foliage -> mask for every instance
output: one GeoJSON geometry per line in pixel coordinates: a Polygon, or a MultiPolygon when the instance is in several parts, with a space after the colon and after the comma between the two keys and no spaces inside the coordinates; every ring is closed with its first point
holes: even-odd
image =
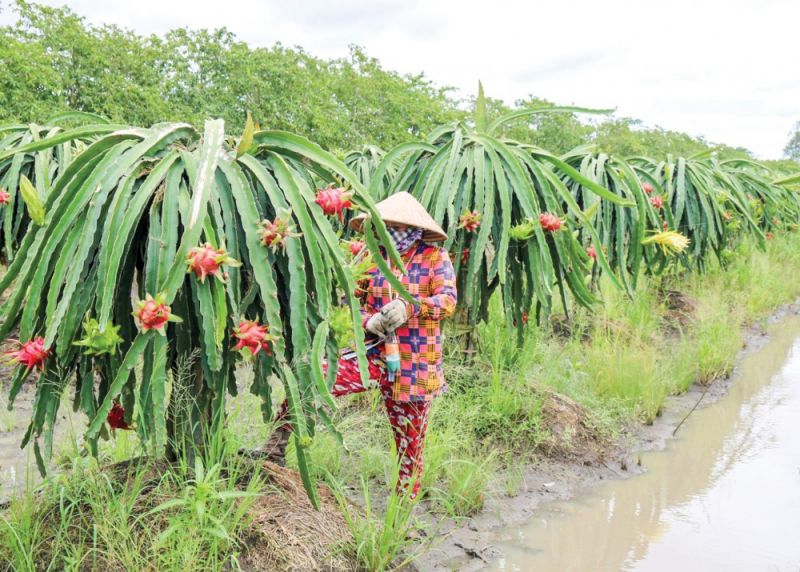
{"type": "Polygon", "coordinates": [[[248,110],[266,128],[298,131],[327,148],[346,149],[367,143],[391,146],[420,135],[459,114],[446,89],[435,86],[421,74],[403,75],[387,70],[356,46],[346,58],[326,60],[312,56],[301,49],[278,45],[268,48],[252,48],[226,30],[173,30],[162,36],[142,36],[115,26],[94,26],[67,8],[57,8],[16,0],[17,21],[13,25],[0,28],[0,121],[34,121],[68,110],[92,111],[124,124],[150,125],[160,121],[184,121],[199,125],[208,117],[222,117],[233,132],[242,130],[248,110]]]}
{"type": "Polygon", "coordinates": [[[641,181],[628,163],[616,157],[595,151],[593,147],[580,147],[565,155],[564,159],[584,176],[619,197],[634,201],[636,208],[628,208],[603,200],[588,190],[578,181],[563,177],[578,205],[586,215],[601,241],[596,244],[584,227],[579,230],[581,241],[587,249],[601,250],[607,256],[610,266],[618,275],[629,292],[635,290],[638,276],[644,262],[650,270],[664,264],[663,258],[656,249],[642,249],[642,242],[648,230],[662,230],[659,215],[650,202],[650,197],[645,191],[641,181]]]}
{"type": "MultiPolygon", "coordinates": [[[[590,268],[590,259],[571,231],[587,222],[555,171],[581,181],[590,190],[615,203],[626,202],[584,177],[555,156],[541,149],[496,136],[506,123],[530,114],[585,111],[578,108],[543,107],[516,112],[489,122],[480,94],[473,127],[464,122],[442,126],[430,135],[426,144],[411,144],[390,151],[376,169],[381,169],[397,155],[405,155],[389,188],[382,188],[382,181],[373,176],[369,190],[377,198],[408,188],[448,233],[449,238],[444,245],[450,251],[458,278],[459,304],[468,311],[470,324],[486,318],[488,301],[495,290],[500,290],[509,320],[521,325],[535,306],[538,314],[546,315],[552,307],[553,288],[557,289],[564,301],[568,290],[578,304],[591,305],[595,300],[584,280],[590,268]],[[542,216],[551,217],[558,228],[547,227],[539,221],[542,216]],[[519,233],[518,225],[531,229],[529,233],[519,233]]],[[[598,258],[600,265],[608,266],[602,253],[598,258]]],[[[595,231],[587,225],[587,233],[595,231]]]]}
{"type": "Polygon", "coordinates": [[[667,156],[665,160],[655,160],[647,158],[634,158],[632,163],[640,175],[653,183],[656,193],[663,198],[665,230],[675,230],[690,240],[689,248],[680,257],[686,266],[702,270],[706,268],[712,254],[724,262],[724,253],[734,247],[744,234],[753,234],[758,242],[765,237],[758,227],[753,199],[738,180],[736,173],[727,170],[713,157],[708,157],[703,155],[688,158],[667,156]]]}
{"type": "MultiPolygon", "coordinates": [[[[23,151],[29,146],[44,138],[52,139],[64,133],[66,125],[78,122],[107,123],[103,118],[87,113],[64,113],[51,118],[42,125],[32,124],[26,125],[16,124],[0,125],[0,188],[9,194],[7,201],[0,209],[0,228],[2,232],[1,250],[6,260],[13,259],[15,251],[32,222],[31,218],[40,220],[44,215],[43,204],[54,181],[58,176],[88,144],[92,135],[109,132],[119,127],[111,125],[96,125],[86,130],[73,132],[62,141],[43,149],[23,151]]],[[[41,222],[33,221],[40,226],[41,222]]]]}
{"type": "MultiPolygon", "coordinates": [[[[329,325],[343,296],[353,319],[350,325],[361,362],[365,364],[363,338],[359,308],[353,295],[355,284],[332,224],[315,202],[315,184],[338,177],[352,180],[355,206],[374,213],[372,200],[345,165],[303,138],[277,131],[254,132],[251,152],[236,158],[235,147],[225,144],[222,121],[208,121],[203,138],[189,124],[163,123],[150,128],[111,129],[108,125],[82,126],[0,152],[0,159],[44,152],[81,137],[94,136],[92,143],[57,171],[44,196],[45,224],[30,225],[0,285],[10,295],[0,308],[0,338],[17,328],[21,342],[41,336],[48,353],[37,385],[33,415],[23,445],[32,440],[40,470],[51,453],[53,430],[64,390],[75,379],[74,406],[89,416],[88,445],[95,452],[99,436],[107,436],[106,415],[120,403],[126,414],[121,429],[133,425],[153,455],[192,449],[211,427],[222,422],[226,392],[236,393],[235,373],[240,354],[251,359],[256,372],[250,390],[262,398],[264,418],[270,420],[272,384],[279,379],[289,400],[298,460],[310,495],[314,490],[305,467],[304,445],[314,436],[316,419],[325,422],[334,403],[328,391],[336,368],[323,377],[322,356],[335,357],[338,347],[329,325]],[[267,248],[258,224],[288,213],[295,228],[314,240],[302,241],[293,233],[282,248],[267,248]],[[204,260],[213,267],[210,278],[187,271],[190,252],[203,243],[216,256],[204,260]],[[103,351],[80,351],[100,344],[103,351]]],[[[19,367],[12,381],[9,398],[11,404],[31,370],[19,367]]],[[[371,240],[390,244],[382,221],[371,224],[371,240]]]]}

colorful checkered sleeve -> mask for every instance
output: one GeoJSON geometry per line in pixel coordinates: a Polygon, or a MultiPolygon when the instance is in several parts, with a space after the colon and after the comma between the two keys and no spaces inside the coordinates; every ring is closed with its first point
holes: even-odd
{"type": "Polygon", "coordinates": [[[454,269],[448,254],[444,249],[438,248],[430,258],[429,263],[430,286],[431,296],[419,298],[419,304],[414,304],[412,308],[412,315],[421,318],[432,320],[440,320],[453,315],[457,302],[456,280],[454,269]]]}

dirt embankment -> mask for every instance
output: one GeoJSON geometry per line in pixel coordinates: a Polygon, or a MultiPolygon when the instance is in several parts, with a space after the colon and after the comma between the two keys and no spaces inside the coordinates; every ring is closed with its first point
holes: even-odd
{"type": "MultiPolygon", "coordinates": [[[[431,537],[440,539],[416,564],[421,572],[436,572],[453,570],[468,571],[483,569],[489,560],[502,555],[491,543],[491,532],[500,528],[520,525],[528,521],[544,503],[571,498],[578,492],[606,480],[627,478],[645,472],[640,463],[640,452],[664,449],[684,419],[695,407],[705,407],[724,397],[738,374],[738,365],[742,357],[763,347],[769,339],[762,327],[752,326],[745,331],[744,345],[736,359],[737,366],[729,376],[713,380],[705,385],[695,384],[685,394],[668,398],[661,416],[651,425],[636,425],[631,427],[623,441],[610,448],[592,441],[591,433],[584,433],[580,408],[557,396],[553,400],[553,415],[544,414],[553,435],[578,436],[577,443],[566,450],[553,449],[554,455],[528,468],[524,473],[519,493],[513,496],[493,495],[488,498],[482,512],[465,522],[449,519],[431,522],[432,528],[431,537]]],[[[791,315],[800,314],[800,299],[793,304],[780,307],[765,323],[776,323],[791,315]]],[[[679,301],[676,318],[682,322],[687,319],[688,305],[679,301]]]]}

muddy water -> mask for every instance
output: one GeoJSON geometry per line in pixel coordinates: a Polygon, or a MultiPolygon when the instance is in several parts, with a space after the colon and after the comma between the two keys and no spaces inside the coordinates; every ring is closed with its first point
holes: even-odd
{"type": "Polygon", "coordinates": [[[800,571],[800,319],[796,317],[771,328],[771,341],[762,349],[744,358],[728,396],[705,408],[694,411],[665,450],[641,455],[646,473],[629,479],[604,483],[565,502],[552,503],[536,511],[534,520],[521,527],[499,531],[493,541],[504,555],[490,564],[492,570],[579,571],[800,571]]]}

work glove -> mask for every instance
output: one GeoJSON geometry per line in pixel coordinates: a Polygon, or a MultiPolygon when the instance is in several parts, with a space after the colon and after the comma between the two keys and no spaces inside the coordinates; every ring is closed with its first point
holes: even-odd
{"type": "Polygon", "coordinates": [[[386,333],[386,329],[384,323],[384,316],[379,312],[375,312],[367,321],[365,325],[366,330],[371,333],[380,337],[385,337],[386,333]]]}
{"type": "Polygon", "coordinates": [[[406,303],[402,300],[396,299],[383,306],[381,313],[383,317],[383,325],[386,331],[390,332],[395,330],[399,327],[406,323],[408,319],[406,303]]]}

